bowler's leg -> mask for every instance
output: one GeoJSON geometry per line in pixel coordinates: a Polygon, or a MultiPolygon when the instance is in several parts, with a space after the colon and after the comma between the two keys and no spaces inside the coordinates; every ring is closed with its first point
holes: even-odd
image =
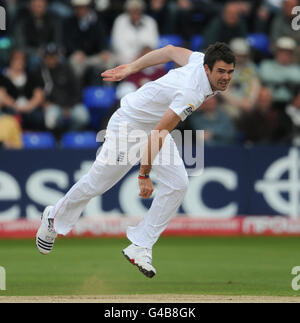
{"type": "Polygon", "coordinates": [[[163,165],[154,165],[153,169],[157,176],[158,187],[157,192],[150,208],[142,221],[135,227],[129,227],[127,231],[127,236],[132,243],[145,248],[151,249],[167,226],[171,218],[175,216],[177,211],[185,196],[188,186],[188,177],[182,160],[180,157],[172,138],[167,138],[160,153],[163,165]]]}
{"type": "Polygon", "coordinates": [[[131,166],[128,162],[126,165],[113,164],[115,165],[110,164],[107,155],[107,144],[103,144],[103,148],[88,173],[84,176],[67,192],[65,196],[58,201],[54,206],[48,206],[42,214],[42,223],[36,235],[36,244],[39,251],[44,254],[50,253],[53,248],[54,242],[57,234],[61,234],[66,235],[75,225],[87,203],[94,197],[102,194],[109,189],[125,175],[130,170],[131,166]]]}
{"type": "Polygon", "coordinates": [[[94,197],[102,194],[108,190],[124,176],[130,169],[132,165],[104,165],[96,161],[95,161],[89,172],[78,181],[66,194],[62,199],[60,199],[54,207],[49,217],[54,219],[54,228],[56,233],[65,235],[71,230],[76,223],[88,202],[94,197]]]}

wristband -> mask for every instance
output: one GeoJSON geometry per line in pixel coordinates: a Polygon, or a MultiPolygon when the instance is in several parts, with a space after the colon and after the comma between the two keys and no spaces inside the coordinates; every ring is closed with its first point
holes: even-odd
{"type": "Polygon", "coordinates": [[[139,175],[138,178],[139,179],[148,179],[149,177],[149,175],[145,175],[147,174],[143,175],[139,175]]]}

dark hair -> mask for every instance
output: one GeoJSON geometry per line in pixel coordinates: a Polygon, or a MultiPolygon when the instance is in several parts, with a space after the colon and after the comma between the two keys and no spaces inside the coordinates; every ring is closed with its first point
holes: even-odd
{"type": "Polygon", "coordinates": [[[13,60],[14,59],[16,55],[21,54],[23,55],[25,63],[25,65],[27,64],[27,60],[28,58],[26,53],[23,49],[18,47],[15,47],[11,49],[10,52],[8,62],[9,66],[13,60]]]}
{"type": "Polygon", "coordinates": [[[209,46],[205,51],[204,64],[207,64],[210,70],[212,71],[214,64],[218,61],[223,61],[228,64],[229,64],[233,63],[235,67],[235,57],[232,51],[229,46],[225,43],[221,42],[216,42],[216,43],[209,46]]]}

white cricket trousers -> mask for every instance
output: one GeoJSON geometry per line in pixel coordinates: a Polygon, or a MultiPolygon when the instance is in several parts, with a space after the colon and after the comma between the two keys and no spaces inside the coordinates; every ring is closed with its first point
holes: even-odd
{"type": "MultiPolygon", "coordinates": [[[[54,207],[50,216],[54,219],[54,228],[57,233],[65,235],[71,230],[76,223],[88,202],[94,197],[103,194],[115,184],[131,169],[134,164],[132,161],[128,163],[128,159],[134,159],[139,162],[141,147],[147,142],[147,138],[154,125],[143,123],[137,123],[122,114],[121,108],[111,116],[111,118],[108,124],[104,142],[101,150],[88,173],[79,180],[54,207]]],[[[127,232],[127,236],[130,241],[135,244],[142,247],[149,248],[153,246],[167,226],[172,217],[175,216],[178,209],[184,198],[188,185],[188,176],[181,158],[171,135],[169,134],[166,138],[161,150],[153,163],[152,169],[156,174],[158,184],[156,193],[150,208],[140,223],[135,227],[128,227],[127,232]]]]}

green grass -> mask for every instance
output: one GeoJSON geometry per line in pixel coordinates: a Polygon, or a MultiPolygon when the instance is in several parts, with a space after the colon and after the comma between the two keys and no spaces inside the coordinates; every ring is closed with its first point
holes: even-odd
{"type": "Polygon", "coordinates": [[[300,264],[300,237],[162,237],[153,249],[153,263],[157,270],[157,274],[152,280],[145,277],[122,256],[121,251],[129,242],[125,239],[92,238],[61,238],[57,240],[53,252],[47,256],[40,255],[36,249],[34,240],[0,240],[0,265],[6,269],[6,291],[0,291],[0,296],[37,295],[147,294],[164,294],[168,293],[185,294],[253,295],[287,296],[296,295],[300,296],[300,291],[294,291],[291,287],[291,282],[294,277],[291,273],[291,268],[300,264]]]}

